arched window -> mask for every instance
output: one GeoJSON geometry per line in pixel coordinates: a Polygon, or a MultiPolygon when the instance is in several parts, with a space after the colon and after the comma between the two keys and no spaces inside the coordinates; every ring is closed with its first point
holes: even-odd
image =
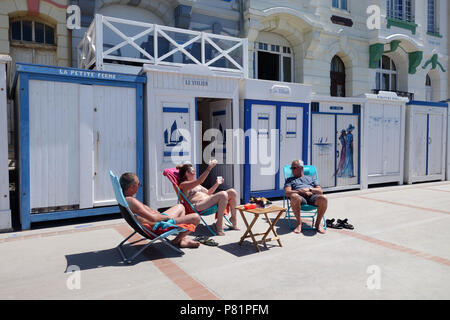
{"type": "Polygon", "coordinates": [[[38,19],[32,19],[28,17],[10,19],[10,26],[9,31],[10,35],[10,55],[12,59],[12,72],[15,72],[15,63],[20,62],[47,65],[57,65],[56,51],[57,47],[56,42],[56,36],[55,29],[53,26],[38,19]]]}
{"type": "Polygon", "coordinates": [[[425,97],[426,101],[432,101],[432,88],[431,79],[429,75],[427,73],[426,77],[425,86],[425,97]]]}
{"type": "Polygon", "coordinates": [[[345,97],[345,67],[343,62],[338,56],[334,56],[331,62],[330,71],[330,77],[331,81],[330,90],[330,95],[332,96],[345,97]]]}
{"type": "Polygon", "coordinates": [[[376,74],[376,89],[386,91],[397,91],[397,69],[395,64],[393,60],[387,56],[383,55],[380,60],[378,68],[376,74]]]}
{"type": "Polygon", "coordinates": [[[10,38],[12,43],[36,43],[34,44],[53,46],[56,44],[55,37],[55,29],[51,25],[41,22],[34,20],[30,20],[26,18],[22,18],[24,19],[13,20],[10,25],[10,38]]]}

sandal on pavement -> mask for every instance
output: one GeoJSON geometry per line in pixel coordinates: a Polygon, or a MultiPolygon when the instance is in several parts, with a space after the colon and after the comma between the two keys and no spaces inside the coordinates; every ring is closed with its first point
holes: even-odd
{"type": "Polygon", "coordinates": [[[240,228],[236,227],[231,224],[226,223],[225,225],[229,228],[227,229],[230,230],[240,231],[240,228]]]}
{"type": "Polygon", "coordinates": [[[201,237],[199,240],[196,240],[202,244],[210,246],[218,246],[218,243],[214,240],[210,238],[201,237]]]}
{"type": "Polygon", "coordinates": [[[209,239],[209,237],[204,235],[200,235],[196,237],[195,236],[194,241],[196,241],[200,242],[200,240],[204,240],[209,239]]]}
{"type": "MultiPolygon", "coordinates": [[[[341,224],[337,223],[335,223],[335,219],[334,218],[332,219],[327,219],[326,221],[327,229],[328,227],[330,228],[339,229],[343,229],[343,226],[341,224]]],[[[339,218],[338,221],[340,221],[339,218]]]]}
{"type": "Polygon", "coordinates": [[[347,218],[343,220],[338,219],[337,222],[337,224],[343,227],[343,228],[352,230],[354,229],[353,225],[352,225],[347,222],[348,220],[347,218]]]}

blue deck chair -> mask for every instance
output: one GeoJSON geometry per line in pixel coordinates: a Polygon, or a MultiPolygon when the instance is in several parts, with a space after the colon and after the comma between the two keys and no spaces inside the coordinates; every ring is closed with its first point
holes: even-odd
{"type": "MultiPolygon", "coordinates": [[[[312,227],[306,226],[305,225],[305,229],[314,229],[315,221],[317,217],[317,207],[313,205],[305,204],[301,204],[300,214],[301,218],[312,218],[312,227]]],[[[288,219],[288,223],[291,230],[294,230],[296,226],[291,224],[291,217],[290,210],[291,208],[290,203],[290,199],[283,194],[283,207],[285,207],[285,202],[287,203],[286,218],[288,219]]],[[[311,176],[315,178],[317,182],[319,181],[316,167],[312,165],[304,165],[304,175],[311,176]]],[[[291,165],[285,165],[283,169],[284,175],[285,180],[293,176],[292,174],[291,165]]],[[[325,215],[323,216],[324,228],[326,230],[326,225],[325,215]]]]}
{"type": "Polygon", "coordinates": [[[134,230],[134,232],[121,242],[117,247],[122,257],[123,261],[129,264],[150,245],[158,240],[172,248],[181,254],[185,253],[172,244],[167,238],[168,236],[177,234],[186,230],[180,227],[171,224],[174,228],[167,231],[161,234],[158,234],[142,225],[131,211],[122,192],[119,180],[111,170],[110,173],[110,177],[113,187],[116,199],[120,209],[121,215],[134,230]],[[133,243],[135,243],[144,240],[150,240],[146,245],[130,258],[126,258],[123,247],[125,242],[137,233],[138,233],[145,238],[143,238],[133,243]]]}
{"type": "MultiPolygon", "coordinates": [[[[177,195],[178,203],[182,203],[185,208],[187,214],[193,213],[197,213],[200,217],[202,222],[207,228],[213,236],[217,235],[209,226],[203,218],[204,216],[208,216],[217,213],[218,209],[218,205],[214,205],[209,208],[199,212],[192,204],[187,198],[185,194],[183,193],[178,185],[178,170],[175,168],[168,168],[163,171],[163,175],[167,177],[172,184],[177,195]]],[[[224,214],[224,217],[229,224],[232,225],[228,218],[224,214]]]]}

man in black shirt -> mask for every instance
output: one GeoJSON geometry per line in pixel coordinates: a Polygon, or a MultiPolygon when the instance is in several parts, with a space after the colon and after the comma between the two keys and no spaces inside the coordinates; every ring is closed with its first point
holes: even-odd
{"type": "Polygon", "coordinates": [[[284,186],[285,195],[290,198],[292,208],[294,215],[298,221],[298,225],[294,232],[297,233],[301,233],[302,225],[300,215],[300,209],[302,204],[307,204],[317,206],[317,217],[315,227],[319,233],[324,234],[325,232],[321,222],[327,208],[328,199],[323,193],[321,188],[313,177],[304,175],[303,170],[304,165],[302,160],[294,160],[291,165],[291,168],[293,176],[287,179],[284,186]]]}

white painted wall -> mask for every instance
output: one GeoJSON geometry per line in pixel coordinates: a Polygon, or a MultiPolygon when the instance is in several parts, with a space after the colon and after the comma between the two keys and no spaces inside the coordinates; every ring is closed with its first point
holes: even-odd
{"type": "Polygon", "coordinates": [[[132,88],[94,85],[81,85],[76,83],[36,80],[30,80],[29,89],[30,183],[30,209],[62,206],[79,205],[79,209],[111,205],[116,203],[113,191],[110,186],[108,173],[111,169],[114,173],[136,172],[136,90],[132,88]]]}
{"type": "Polygon", "coordinates": [[[0,56],[0,231],[6,231],[11,229],[11,214],[10,207],[9,184],[8,157],[8,142],[7,119],[7,110],[6,87],[6,64],[11,60],[9,56],[0,56]]]}
{"type": "MultiPolygon", "coordinates": [[[[199,146],[202,137],[198,133],[199,128],[195,126],[196,113],[195,106],[195,97],[222,99],[232,99],[232,128],[239,128],[239,102],[238,98],[239,90],[239,78],[231,76],[218,75],[199,66],[192,65],[184,68],[144,65],[144,71],[147,75],[146,102],[144,120],[144,151],[145,155],[144,168],[146,184],[145,191],[145,200],[148,205],[155,209],[172,206],[177,203],[177,197],[169,180],[162,175],[163,170],[186,162],[197,164],[202,157],[199,146]],[[164,131],[172,126],[175,120],[177,127],[183,129],[189,139],[176,147],[164,145],[164,131]],[[188,112],[164,112],[164,108],[184,108],[188,112]],[[189,153],[181,156],[164,156],[164,151],[173,154],[180,151],[189,153]]],[[[240,195],[240,166],[234,166],[233,179],[233,187],[240,195]]],[[[237,142],[232,145],[235,150],[240,146],[237,142]]],[[[234,157],[239,154],[235,151],[234,157]]]]}

